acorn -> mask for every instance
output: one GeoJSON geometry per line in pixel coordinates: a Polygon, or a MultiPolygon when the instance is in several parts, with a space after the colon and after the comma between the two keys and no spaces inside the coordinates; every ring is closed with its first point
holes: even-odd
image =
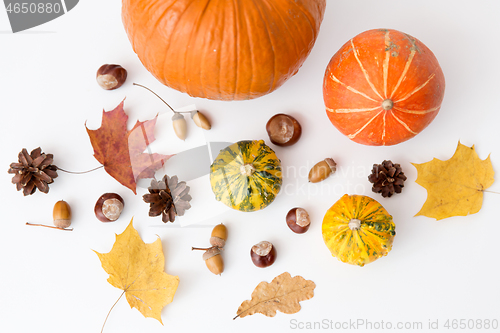
{"type": "Polygon", "coordinates": [[[215,226],[212,232],[210,240],[210,244],[215,247],[223,248],[225,244],[225,242],[227,238],[227,229],[224,224],[220,224],[216,226],[215,226]]]}
{"type": "Polygon", "coordinates": [[[221,252],[219,248],[215,246],[214,246],[205,251],[203,255],[203,260],[204,258],[207,268],[214,274],[219,275],[223,272],[224,268],[224,264],[222,258],[220,254],[221,252]]]}
{"type": "Polygon", "coordinates": [[[327,158],[322,161],[319,162],[312,167],[309,173],[308,178],[309,182],[314,183],[320,182],[326,179],[327,178],[336,171],[336,165],[335,161],[331,158],[327,158]]]}
{"type": "Polygon", "coordinates": [[[71,231],[74,229],[69,227],[71,224],[71,210],[69,205],[64,200],[60,200],[54,205],[53,210],[53,222],[54,226],[49,225],[26,222],[26,225],[33,226],[38,226],[67,231],[71,231]]]}
{"type": "Polygon", "coordinates": [[[191,117],[193,120],[196,126],[206,130],[210,130],[211,129],[211,125],[209,121],[206,117],[205,115],[198,111],[194,111],[192,112],[191,113],[191,117]]]}
{"type": "Polygon", "coordinates": [[[224,224],[218,224],[213,228],[210,239],[210,243],[212,246],[208,248],[200,248],[192,247],[192,250],[204,250],[203,258],[205,262],[208,269],[213,273],[220,276],[224,269],[224,265],[223,260],[221,255],[221,251],[225,245],[225,241],[227,240],[227,229],[224,224]]]}
{"type": "Polygon", "coordinates": [[[187,125],[186,121],[184,117],[181,113],[177,112],[175,112],[172,118],[172,122],[174,130],[175,133],[178,138],[182,140],[185,140],[187,136],[187,125]]]}
{"type": "Polygon", "coordinates": [[[55,203],[53,210],[53,222],[56,227],[63,229],[68,228],[71,224],[71,211],[70,207],[67,202],[63,201],[65,200],[61,200],[55,203]]]}

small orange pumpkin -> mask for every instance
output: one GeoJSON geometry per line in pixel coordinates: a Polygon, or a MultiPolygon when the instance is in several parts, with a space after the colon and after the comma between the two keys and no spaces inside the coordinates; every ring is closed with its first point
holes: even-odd
{"type": "Polygon", "coordinates": [[[326,70],[323,88],[324,101],[329,119],[337,129],[353,141],[367,145],[394,145],[412,138],[424,129],[436,116],[441,106],[445,88],[445,79],[440,66],[435,56],[422,42],[411,36],[395,30],[379,29],[364,32],[351,39],[333,56],[326,70]]]}
{"type": "Polygon", "coordinates": [[[145,67],[160,81],[171,88],[187,93],[191,96],[222,100],[239,100],[255,98],[271,92],[281,86],[285,81],[296,73],[310,52],[318,34],[327,0],[135,0],[123,0],[122,19],[127,33],[134,50],[145,67]]]}

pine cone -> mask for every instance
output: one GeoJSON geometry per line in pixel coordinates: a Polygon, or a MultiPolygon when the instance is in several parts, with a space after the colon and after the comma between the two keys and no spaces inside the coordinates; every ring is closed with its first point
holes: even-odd
{"type": "Polygon", "coordinates": [[[166,223],[175,221],[175,217],[184,215],[185,211],[191,208],[190,201],[191,197],[188,193],[190,189],[184,181],[178,182],[178,176],[168,177],[166,174],[160,182],[155,179],[151,180],[151,185],[148,189],[150,193],[143,196],[143,200],[150,205],[149,216],[155,216],[162,215],[162,221],[166,223]]]}
{"type": "Polygon", "coordinates": [[[402,189],[404,186],[404,182],[407,178],[404,174],[400,165],[401,164],[395,164],[391,161],[384,160],[381,164],[374,164],[373,167],[372,172],[367,179],[373,184],[372,191],[376,193],[381,193],[383,197],[391,197],[395,193],[401,193],[402,189]]]}
{"type": "Polygon", "coordinates": [[[35,193],[36,189],[44,193],[48,193],[49,189],[48,183],[49,184],[53,183],[53,179],[57,177],[57,166],[52,165],[53,159],[53,154],[44,154],[39,146],[29,154],[24,147],[18,156],[18,163],[11,163],[8,173],[15,174],[11,182],[15,184],[19,192],[22,188],[24,196],[30,195],[35,193]]]}

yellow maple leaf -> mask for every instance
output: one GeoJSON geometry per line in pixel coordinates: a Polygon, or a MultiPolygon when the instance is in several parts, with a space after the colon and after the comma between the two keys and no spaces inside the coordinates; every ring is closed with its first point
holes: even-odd
{"type": "Polygon", "coordinates": [[[475,150],[474,146],[470,147],[463,145],[459,142],[455,154],[448,160],[444,161],[434,158],[432,161],[420,164],[411,163],[417,168],[418,176],[416,182],[427,189],[427,199],[422,208],[415,216],[421,215],[437,219],[438,220],[454,216],[463,216],[476,213],[481,209],[484,190],[491,186],[494,181],[494,173],[490,158],[483,160],[479,158],[475,150]]]}
{"type": "Polygon", "coordinates": [[[98,256],[101,262],[103,268],[109,275],[108,282],[115,287],[122,289],[131,308],[136,308],[146,317],[151,317],[156,319],[162,323],[161,316],[161,311],[164,306],[172,302],[175,293],[179,282],[179,278],[168,274],[164,272],[164,257],[160,237],[155,242],[147,244],[143,242],[133,225],[133,218],[128,226],[122,234],[116,235],[116,240],[110,252],[108,253],[99,253],[94,251],[98,256]]]}
{"type": "Polygon", "coordinates": [[[286,272],[274,278],[270,284],[264,281],[258,284],[252,294],[252,299],[244,301],[237,310],[237,316],[232,319],[240,318],[257,313],[261,313],[269,317],[274,317],[277,310],[287,314],[292,314],[298,312],[301,308],[299,302],[310,299],[314,296],[315,283],[300,276],[291,277],[290,273],[286,272]]]}

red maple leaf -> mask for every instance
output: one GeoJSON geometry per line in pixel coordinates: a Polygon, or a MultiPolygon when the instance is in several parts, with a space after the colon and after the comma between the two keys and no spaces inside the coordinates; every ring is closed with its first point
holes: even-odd
{"type": "Polygon", "coordinates": [[[127,122],[128,118],[123,109],[123,100],[113,111],[103,111],[101,127],[96,130],[90,130],[85,126],[94,150],[94,157],[103,165],[106,172],[123,185],[129,188],[136,194],[136,183],[138,179],[145,178],[153,178],[155,171],[162,167],[165,161],[174,155],[167,155],[143,153],[149,145],[155,140],[154,133],[154,129],[157,117],[153,119],[142,122],[137,121],[134,127],[129,131],[127,131],[127,122]]]}

